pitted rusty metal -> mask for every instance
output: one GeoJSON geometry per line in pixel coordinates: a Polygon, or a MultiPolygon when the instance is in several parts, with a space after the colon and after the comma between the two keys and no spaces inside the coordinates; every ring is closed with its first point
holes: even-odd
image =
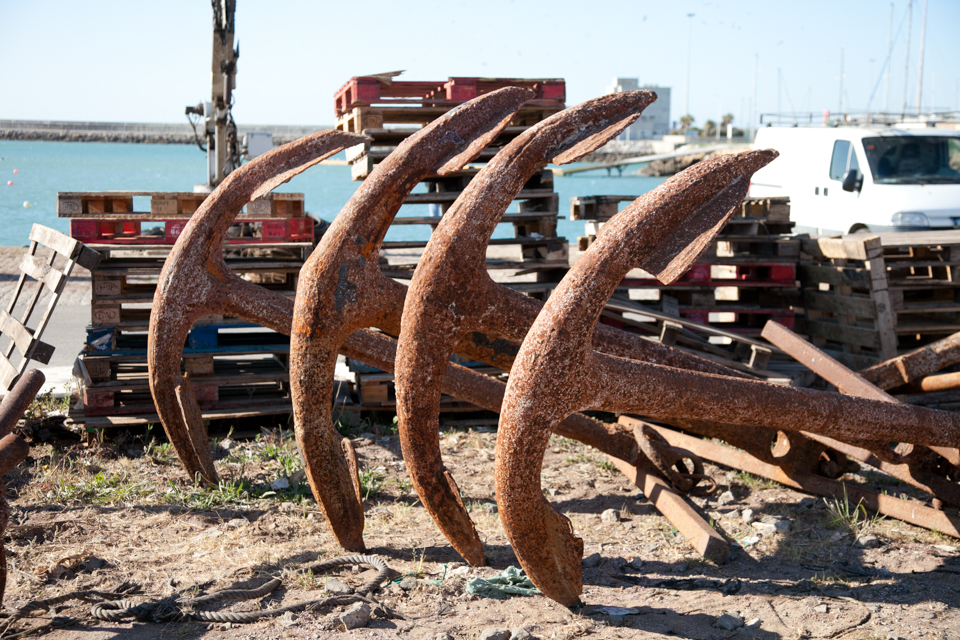
{"type": "MultiPolygon", "coordinates": [[[[29,456],[29,444],[13,432],[19,420],[36,397],[45,382],[44,373],[34,369],[25,372],[11,390],[5,395],[0,403],[0,537],[1,539],[9,521],[9,509],[6,499],[6,492],[3,477],[29,456]]],[[[6,584],[7,568],[5,548],[0,540],[0,603],[2,603],[6,584]]]]}
{"type": "Polygon", "coordinates": [[[190,218],[162,269],[151,312],[148,341],[148,360],[150,387],[159,416],[170,441],[190,477],[214,484],[218,479],[201,413],[188,379],[181,374],[181,357],[187,336],[193,324],[203,316],[220,313],[259,324],[289,335],[294,303],[282,295],[245,281],[231,271],[223,261],[222,246],[229,227],[245,205],[338,151],[363,141],[363,136],[336,131],[324,131],[305,137],[264,154],[230,174],[190,218]]]}
{"type": "MultiPolygon", "coordinates": [[[[651,91],[631,91],[594,99],[545,119],[510,142],[475,177],[440,221],[420,260],[407,294],[400,333],[396,379],[397,407],[403,455],[417,494],[448,540],[462,556],[474,565],[486,564],[479,537],[459,499],[458,488],[441,460],[438,431],[440,399],[444,368],[458,344],[475,332],[519,343],[539,313],[543,303],[492,281],[486,269],[486,248],[505,211],[529,179],[549,162],[560,164],[572,162],[606,143],[638,118],[643,110],[657,98],[651,91]]],[[[603,352],[682,368],[734,376],[742,375],[721,365],[601,324],[593,335],[593,348],[603,352]]]]}
{"type": "Polygon", "coordinates": [[[683,493],[696,496],[704,496],[714,493],[718,484],[705,473],[702,461],[694,454],[686,450],[671,446],[659,433],[647,425],[639,425],[634,428],[634,434],[640,450],[671,483],[674,488],[683,493]],[[685,460],[689,460],[693,466],[692,472],[685,464],[685,460]],[[705,486],[697,486],[702,482],[706,482],[705,486]]]}
{"type": "Polygon", "coordinates": [[[406,287],[384,276],[379,267],[379,247],[394,217],[412,188],[428,175],[452,173],[477,156],[505,127],[521,104],[532,96],[531,91],[511,87],[492,92],[459,106],[409,138],[375,168],[336,218],[301,271],[291,333],[291,382],[297,438],[305,459],[307,479],[339,543],[348,550],[363,550],[363,514],[356,460],[349,442],[341,438],[334,427],[328,399],[332,393],[334,369],[340,347],[351,333],[363,327],[377,327],[397,335],[406,287]]]}
{"type": "Polygon", "coordinates": [[[553,510],[541,495],[539,476],[545,447],[557,421],[575,410],[592,409],[638,414],[657,419],[693,419],[818,433],[841,439],[908,441],[925,445],[956,446],[960,441],[960,416],[944,412],[689,371],[593,352],[590,337],[607,300],[628,270],[639,266],[668,284],[678,277],[708,246],[747,192],[750,176],[778,155],[768,149],[703,161],[670,179],[610,220],[587,251],[558,286],[524,340],[511,373],[501,415],[496,462],[497,499],[504,528],[522,566],[544,594],[566,605],[578,603],[582,585],[580,558],[583,546],[567,519],[553,510]]]}

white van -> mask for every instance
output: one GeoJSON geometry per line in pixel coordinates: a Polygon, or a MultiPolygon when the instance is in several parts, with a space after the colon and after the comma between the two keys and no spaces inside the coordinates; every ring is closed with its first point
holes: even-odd
{"type": "Polygon", "coordinates": [[[798,233],[829,234],[862,232],[911,231],[960,227],[960,131],[925,127],[911,128],[898,124],[894,127],[807,127],[768,127],[758,130],[754,148],[773,148],[780,152],[780,157],[754,174],[749,194],[754,197],[790,196],[792,217],[798,233]]]}

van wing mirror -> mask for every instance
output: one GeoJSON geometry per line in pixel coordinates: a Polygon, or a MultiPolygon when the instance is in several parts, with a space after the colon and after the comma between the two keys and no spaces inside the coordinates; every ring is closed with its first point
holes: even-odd
{"type": "Polygon", "coordinates": [[[849,192],[857,191],[859,192],[862,186],[862,178],[860,178],[858,170],[854,169],[849,169],[844,175],[842,181],[842,190],[849,192]]]}

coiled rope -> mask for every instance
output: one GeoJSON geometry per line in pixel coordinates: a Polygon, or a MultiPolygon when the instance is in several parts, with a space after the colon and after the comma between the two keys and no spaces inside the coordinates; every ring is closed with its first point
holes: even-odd
{"type": "Polygon", "coordinates": [[[368,595],[385,583],[391,571],[384,561],[375,556],[354,555],[339,557],[307,566],[299,571],[321,574],[338,567],[352,565],[367,565],[378,569],[377,574],[365,583],[353,594],[339,595],[302,602],[279,608],[252,612],[217,612],[197,610],[198,607],[230,600],[250,600],[265,597],[281,586],[282,581],[275,577],[258,587],[250,589],[226,589],[195,598],[189,598],[178,595],[137,604],[127,599],[106,599],[128,594],[130,590],[111,593],[92,591],[75,592],[43,600],[30,602],[16,611],[8,622],[6,628],[15,620],[38,611],[46,611],[59,604],[76,599],[88,601],[95,597],[105,598],[91,607],[91,617],[107,621],[116,621],[131,617],[143,620],[162,622],[194,620],[208,622],[252,623],[264,618],[328,606],[336,606],[362,602],[369,603],[382,617],[403,618],[368,595]]]}

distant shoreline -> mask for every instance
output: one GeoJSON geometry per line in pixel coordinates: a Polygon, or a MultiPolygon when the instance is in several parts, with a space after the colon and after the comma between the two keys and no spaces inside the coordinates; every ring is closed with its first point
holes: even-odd
{"type": "MultiPolygon", "coordinates": [[[[56,121],[0,120],[0,140],[90,142],[169,144],[196,144],[195,134],[189,124],[157,123],[135,123],[56,121]]],[[[332,128],[328,125],[238,125],[238,134],[241,138],[248,133],[272,133],[274,144],[284,144],[314,132],[332,128]]]]}

